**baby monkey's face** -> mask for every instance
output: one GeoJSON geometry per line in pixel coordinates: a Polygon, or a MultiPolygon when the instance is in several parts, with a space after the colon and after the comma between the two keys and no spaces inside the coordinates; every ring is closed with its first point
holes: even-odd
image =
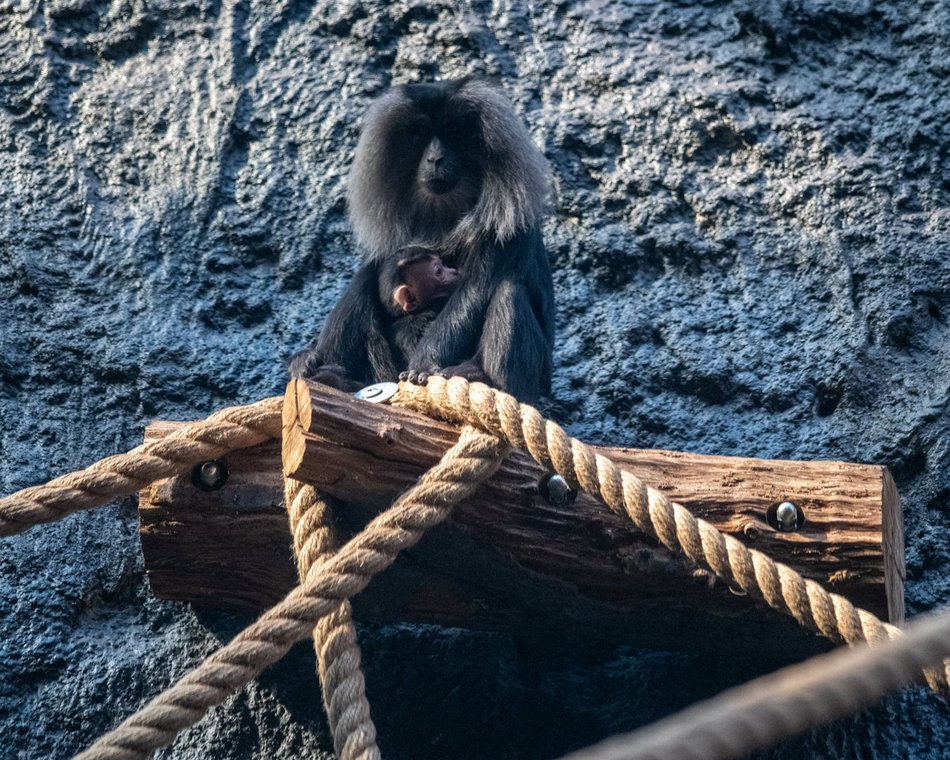
{"type": "Polygon", "coordinates": [[[400,267],[404,284],[399,286],[394,293],[394,298],[405,312],[414,312],[426,308],[435,300],[447,297],[453,292],[460,277],[459,271],[444,264],[440,256],[433,254],[400,267]]]}
{"type": "Polygon", "coordinates": [[[433,255],[413,265],[418,271],[415,276],[417,282],[423,293],[428,294],[423,296],[426,301],[451,294],[459,277],[458,270],[445,265],[440,256],[433,255]]]}

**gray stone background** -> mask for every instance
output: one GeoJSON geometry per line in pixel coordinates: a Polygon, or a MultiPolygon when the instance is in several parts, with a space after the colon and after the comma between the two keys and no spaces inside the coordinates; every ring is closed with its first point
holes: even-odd
{"type": "MultiPolygon", "coordinates": [[[[464,2],[160,0],[2,0],[0,14],[0,485],[5,494],[136,445],[150,418],[188,419],[283,391],[285,359],[314,333],[356,266],[344,205],[345,177],[362,115],[371,99],[395,82],[483,72],[506,89],[556,171],[557,195],[545,233],[555,271],[558,320],[553,415],[587,441],[768,457],[834,458],[887,464],[895,473],[906,508],[908,609],[915,614],[950,600],[950,167],[948,163],[950,8],[945,1],[771,0],[764,2],[464,2]]],[[[0,758],[69,758],[234,634],[249,619],[152,599],[143,575],[133,499],[0,542],[0,758]]],[[[741,654],[724,648],[721,656],[525,645],[501,635],[394,626],[361,629],[369,692],[387,758],[547,758],[647,722],[758,673],[741,654]]],[[[329,746],[308,648],[303,646],[159,755],[165,758],[326,758],[329,746]]],[[[764,758],[942,758],[950,749],[950,709],[922,689],[911,691],[757,756],[764,758]]]]}

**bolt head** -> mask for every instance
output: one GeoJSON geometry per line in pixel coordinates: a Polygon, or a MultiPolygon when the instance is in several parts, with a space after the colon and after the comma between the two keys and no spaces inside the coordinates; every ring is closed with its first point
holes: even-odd
{"type": "Polygon", "coordinates": [[[795,531],[798,527],[798,511],[795,505],[791,502],[786,501],[780,504],[776,511],[776,519],[782,531],[795,531]]]}
{"type": "Polygon", "coordinates": [[[551,474],[542,478],[539,484],[539,490],[542,496],[546,501],[554,506],[567,506],[573,503],[577,496],[577,491],[570,487],[566,480],[560,474],[551,474]]]}
{"type": "Polygon", "coordinates": [[[212,491],[217,490],[224,486],[229,476],[229,471],[225,462],[220,460],[208,460],[195,466],[192,471],[192,481],[195,486],[201,490],[206,491],[212,491]]]}

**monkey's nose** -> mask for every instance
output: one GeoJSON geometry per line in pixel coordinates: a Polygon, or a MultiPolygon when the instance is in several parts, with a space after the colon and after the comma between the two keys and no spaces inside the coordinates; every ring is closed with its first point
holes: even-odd
{"type": "Polygon", "coordinates": [[[433,168],[437,167],[444,159],[445,153],[443,145],[440,139],[435,136],[430,143],[426,152],[425,156],[427,163],[432,165],[433,168]]]}

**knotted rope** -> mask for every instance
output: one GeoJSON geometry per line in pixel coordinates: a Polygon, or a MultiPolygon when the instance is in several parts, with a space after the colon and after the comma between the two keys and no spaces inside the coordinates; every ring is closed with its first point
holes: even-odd
{"type": "MultiPolygon", "coordinates": [[[[466,425],[457,445],[388,511],[371,522],[364,531],[331,558],[325,502],[295,490],[287,498],[304,582],[228,644],[77,758],[144,758],[198,720],[209,709],[246,684],[311,631],[323,643],[320,669],[338,750],[362,758],[379,757],[359,669],[359,656],[345,600],[365,587],[373,575],[391,564],[398,552],[416,543],[425,529],[445,519],[451,506],[470,494],[499,467],[505,443],[527,450],[538,462],[562,475],[568,483],[600,497],[612,510],[630,518],[639,529],[733,585],[835,641],[883,647],[884,676],[868,676],[877,696],[904,681],[893,673],[903,668],[920,668],[937,656],[944,661],[922,672],[930,687],[947,693],[950,670],[947,648],[911,655],[915,642],[902,641],[903,632],[757,551],[724,534],[575,439],[530,407],[484,385],[434,377],[425,388],[403,383],[393,402],[466,425]],[[315,622],[334,612],[339,618],[315,632],[315,622]]],[[[157,479],[180,474],[198,463],[279,436],[281,398],[270,398],[249,406],[227,408],[161,439],[39,486],[25,489],[0,500],[0,536],[10,535],[131,493],[157,479]]],[[[830,680],[825,698],[794,726],[806,726],[818,716],[828,717],[830,703],[842,698],[830,680]]],[[[856,692],[870,695],[872,687],[854,686],[856,692]]],[[[706,760],[735,755],[696,754],[706,760]]]]}
{"type": "Polygon", "coordinates": [[[913,622],[901,637],[872,648],[862,644],[852,649],[840,649],[752,681],[639,730],[567,756],[561,760],[724,760],[743,756],[807,729],[853,712],[916,678],[921,670],[950,656],[950,612],[933,618],[913,622]]]}
{"type": "Polygon", "coordinates": [[[397,500],[393,507],[370,522],[366,529],[333,556],[310,567],[305,582],[292,591],[279,603],[173,686],[163,692],[88,749],[76,756],[76,760],[141,760],[170,742],[184,729],[196,723],[210,707],[219,704],[285,654],[294,643],[310,635],[318,619],[339,608],[341,601],[363,590],[373,576],[392,564],[399,552],[416,544],[426,530],[445,520],[454,505],[472,494],[480,483],[495,473],[507,449],[495,437],[465,426],[456,444],[446,452],[441,461],[420,478],[419,482],[397,500]]]}
{"type": "MultiPolygon", "coordinates": [[[[312,631],[324,706],[334,741],[335,752],[340,760],[380,760],[381,755],[376,742],[376,730],[370,715],[370,706],[365,694],[365,681],[360,667],[361,657],[349,599],[343,599],[337,608],[320,619],[312,631]]],[[[333,529],[333,510],[330,500],[312,487],[292,478],[286,478],[284,490],[300,580],[304,583],[311,567],[331,557],[340,547],[333,529]]]]}
{"type": "Polygon", "coordinates": [[[58,520],[74,512],[102,505],[115,498],[135,493],[156,480],[181,474],[202,461],[217,458],[233,450],[251,446],[281,435],[281,417],[282,397],[271,397],[251,405],[225,408],[213,414],[205,420],[190,424],[159,440],[141,445],[124,454],[112,456],[99,461],[85,469],[58,477],[46,484],[27,488],[0,499],[0,536],[14,535],[39,524],[58,520]]]}
{"type": "MultiPolygon", "coordinates": [[[[536,461],[561,475],[572,486],[597,496],[615,513],[627,516],[639,529],[734,586],[836,642],[852,644],[866,642],[872,645],[903,635],[901,629],[882,621],[785,565],[723,533],[656,490],[645,485],[642,480],[565,433],[561,427],[543,417],[536,409],[518,402],[514,397],[479,383],[470,384],[462,378],[431,377],[425,387],[402,382],[394,402],[437,417],[476,426],[529,453],[536,461]]],[[[927,683],[936,691],[950,693],[950,659],[923,672],[927,683]]]]}

